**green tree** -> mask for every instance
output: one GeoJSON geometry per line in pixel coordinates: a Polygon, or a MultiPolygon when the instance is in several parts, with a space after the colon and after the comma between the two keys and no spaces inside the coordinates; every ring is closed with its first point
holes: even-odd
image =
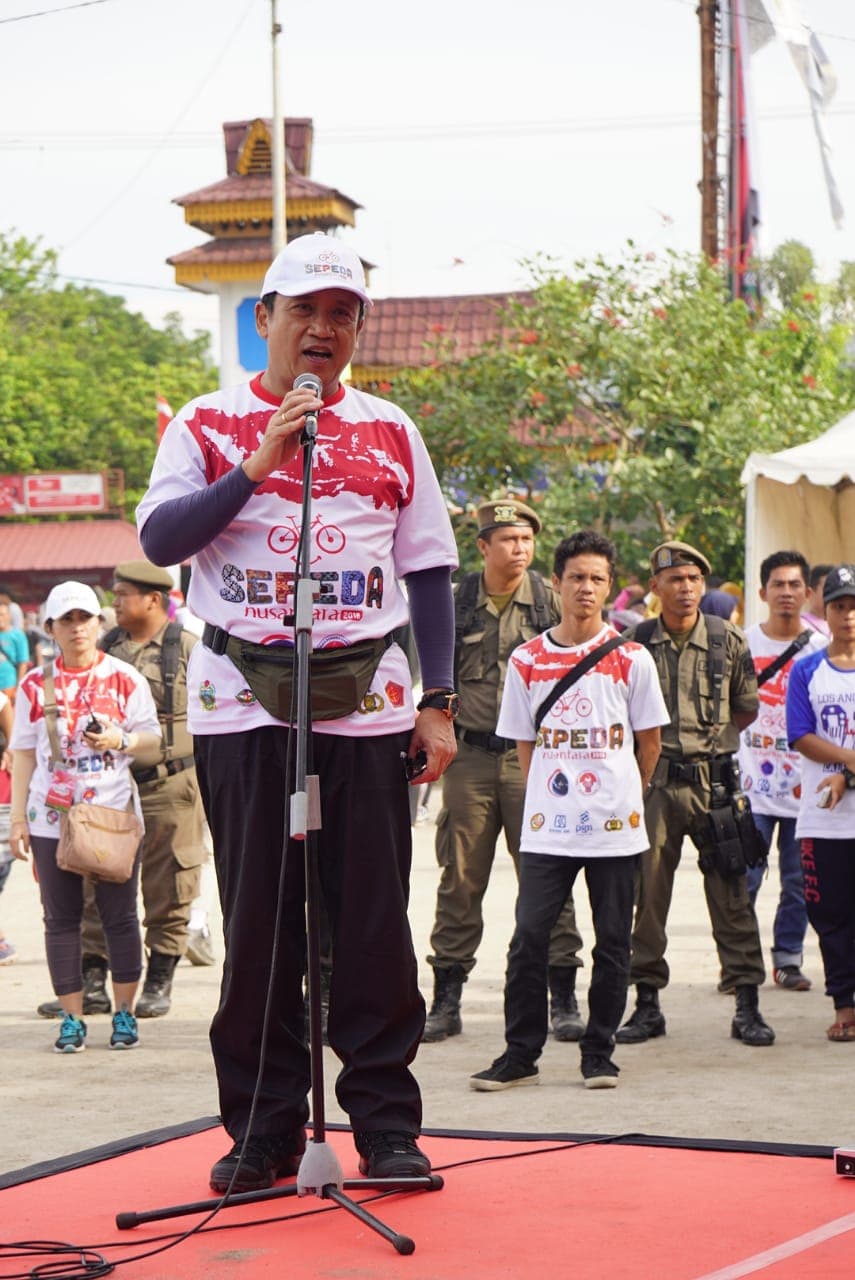
{"type": "Polygon", "coordinates": [[[767,261],[760,263],[761,291],[765,291],[772,287],[780,304],[785,307],[792,305],[795,299],[806,290],[810,290],[816,287],[816,266],[813,254],[807,246],[797,240],[788,240],[777,246],[767,261]]]}
{"type": "Polygon", "coordinates": [[[208,335],[184,336],[177,315],[168,316],[163,330],[151,326],[141,315],[128,311],[123,300],[89,287],[57,284],[55,253],[21,237],[0,234],[0,438],[2,442],[1,471],[123,469],[128,512],[145,490],[156,448],[156,395],[160,391],[175,407],[212,386],[216,376],[208,360],[208,335]]]}
{"type": "Polygon", "coordinates": [[[849,328],[823,320],[818,298],[804,290],[788,309],[767,309],[758,322],[741,303],[727,300],[719,271],[701,259],[671,255],[660,261],[631,249],[621,263],[579,263],[571,279],[540,262],[532,265],[533,289],[528,302],[508,308],[501,335],[479,355],[457,362],[440,343],[430,368],[395,376],[393,395],[420,423],[447,494],[461,504],[512,489],[522,495],[536,495],[548,529],[540,547],[543,556],[566,530],[588,524],[617,540],[624,570],[643,570],[651,547],[666,536],[684,537],[707,551],[719,574],[742,577],[744,495],[738,478],[749,451],[771,452],[815,436],[855,403],[854,376],[843,358],[849,328]]]}

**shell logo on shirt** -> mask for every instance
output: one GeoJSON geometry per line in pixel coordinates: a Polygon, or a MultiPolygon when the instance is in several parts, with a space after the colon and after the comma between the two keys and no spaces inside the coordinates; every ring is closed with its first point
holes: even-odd
{"type": "Polygon", "coordinates": [[[534,813],[530,819],[530,826],[533,831],[539,831],[544,826],[545,820],[545,815],[542,813],[534,813]]]}

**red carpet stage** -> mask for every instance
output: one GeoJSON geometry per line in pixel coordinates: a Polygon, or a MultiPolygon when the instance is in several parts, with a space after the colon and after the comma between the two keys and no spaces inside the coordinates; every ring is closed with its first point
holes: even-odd
{"type": "MultiPolygon", "coordinates": [[[[772,1280],[851,1280],[855,1273],[855,1179],[836,1177],[829,1148],[738,1145],[644,1136],[529,1135],[429,1132],[422,1143],[445,1182],[443,1190],[385,1194],[351,1191],[391,1227],[415,1239],[416,1253],[406,1257],[339,1207],[311,1196],[226,1208],[200,1232],[161,1252],[156,1251],[202,1221],[199,1214],[118,1231],[115,1216],[209,1198],[207,1170],[230,1145],[215,1120],[205,1120],[0,1176],[0,1280],[4,1277],[106,1275],[98,1255],[129,1280],[196,1280],[200,1278],[317,1277],[425,1280],[528,1280],[736,1280],[747,1275],[772,1280]],[[46,1241],[75,1247],[63,1257],[49,1254],[46,1241]]],[[[345,1178],[357,1177],[356,1157],[349,1132],[329,1129],[327,1137],[340,1158],[345,1178]]]]}

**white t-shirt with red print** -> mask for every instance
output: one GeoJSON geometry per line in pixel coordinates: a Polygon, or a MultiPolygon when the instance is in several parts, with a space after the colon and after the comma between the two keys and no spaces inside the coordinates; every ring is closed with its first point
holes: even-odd
{"type": "MultiPolygon", "coordinates": [[[[320,411],[312,474],[311,576],[317,584],[312,636],[314,650],[383,637],[409,620],[400,580],[413,571],[457,565],[457,554],[446,506],[423,441],[413,422],[395,405],[342,384],[320,411]]],[[[290,464],[260,484],[232,523],[193,559],[187,605],[197,617],[243,639],[262,644],[293,644],[293,627],[283,619],[294,611],[294,582],[301,514],[303,451],[290,464]]],[[[248,383],[198,398],[183,408],[163,434],[149,488],[136,513],[140,529],[159,503],[203,489],[247,459],[259,447],[267,422],[281,401],[262,386],[260,376],[248,383]]],[[[280,723],[261,707],[230,658],[197,644],[188,665],[188,727],[193,734],[235,732],[280,723]]],[[[394,644],[385,652],[362,706],[349,717],[315,724],[316,731],[372,737],[413,727],[414,715],[408,664],[402,650],[394,644]]]]}
{"type": "Polygon", "coordinates": [[[606,626],[585,645],[567,647],[556,644],[548,631],[517,648],[511,655],[496,733],[503,737],[535,743],[526,789],[521,848],[527,851],[562,856],[628,856],[648,849],[641,779],[634,752],[634,731],[656,728],[670,722],[654,662],[642,645],[630,640],[607,654],[551,706],[535,738],[535,713],[555,685],[590,652],[618,633],[606,626]]]}
{"type": "MultiPolygon", "coordinates": [[[[60,750],[64,758],[63,771],[74,778],[74,803],[90,802],[124,810],[132,793],[131,755],[120,751],[95,751],[86,743],[83,732],[92,715],[103,723],[110,721],[130,733],[147,732],[162,736],[149,684],[131,665],[103,653],[92,668],[82,670],[66,668],[60,656],[54,663],[54,685],[58,713],[56,724],[60,750]]],[[[44,709],[44,668],[35,668],[26,674],[17,691],[11,749],[35,749],[36,767],[30,783],[26,816],[31,834],[58,839],[60,812],[44,803],[52,782],[52,755],[44,709]]],[[[142,817],[135,787],[133,791],[138,816],[142,817]]]]}
{"type": "MultiPolygon", "coordinates": [[[[812,632],[810,639],[800,652],[759,689],[759,713],[757,719],[741,733],[738,757],[743,787],[749,796],[752,811],[766,815],[794,819],[798,817],[800,801],[802,756],[797,752],[790,750],[787,742],[786,705],[787,686],[794,663],[804,656],[827,646],[828,638],[818,632],[812,632]]],[[[766,636],[760,623],[746,629],[745,635],[758,676],[790,646],[791,641],[773,640],[766,636]]]]}

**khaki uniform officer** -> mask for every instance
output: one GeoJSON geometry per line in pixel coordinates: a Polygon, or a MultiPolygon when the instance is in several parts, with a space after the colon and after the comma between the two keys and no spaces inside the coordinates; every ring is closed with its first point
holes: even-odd
{"type": "MultiPolygon", "coordinates": [[[[456,685],[461,697],[461,711],[455,726],[459,752],[443,778],[443,805],[437,821],[436,852],[441,872],[429,961],[434,971],[434,998],[422,1039],[433,1042],[461,1032],[460,1005],[462,986],[473,966],[483,931],[482,901],[489,881],[497,840],[502,831],[515,866],[519,853],[525,790],[515,743],[495,735],[509,657],[514,648],[560,621],[556,592],[529,569],[541,523],[534,510],[511,498],[482,505],[478,510],[478,547],[484,562],[482,572],[465,576],[456,589],[456,685]]],[[[553,1030],[558,1038],[579,1040],[584,1029],[575,998],[575,979],[581,945],[570,898],[551,936],[549,966],[553,1030]]]]}
{"type": "MultiPolygon", "coordinates": [[[[617,1034],[618,1043],[634,1043],[665,1034],[665,1020],[659,1007],[658,992],[668,984],[666,923],[684,839],[711,809],[711,783],[718,782],[738,747],[740,732],[756,718],[759,704],[753,662],[742,634],[732,623],[707,617],[698,610],[710,564],[704,555],[689,545],[671,541],[656,547],[651,558],[651,589],[659,598],[663,609],[654,623],[642,623],[625,634],[646,644],[654,659],[672,723],[662,729],[662,752],[645,799],[645,820],[651,848],[642,858],[632,946],[631,979],[637,986],[637,1008],[617,1034]],[[720,693],[714,690],[720,676],[720,693]]],[[[736,1010],[731,1035],[752,1046],[772,1044],[775,1036],[759,1014],[757,995],[765,976],[757,922],[747,891],[745,874],[733,876],[711,869],[704,874],[704,890],[724,980],[736,990],[736,1010]]]]}
{"type": "MultiPolygon", "coordinates": [[[[174,585],[170,572],[142,560],[118,564],[113,577],[117,625],[101,642],[106,651],[135,667],[149,682],[163,732],[157,758],[136,761],[132,770],[138,785],[145,826],[141,868],[141,884],[144,907],[145,944],[149,954],[147,976],[135,1010],[138,1017],[159,1017],[169,1012],[174,969],[187,947],[187,931],[192,901],[199,893],[201,868],[207,854],[203,844],[203,815],[193,756],[193,740],[186,727],[187,700],[186,665],[198,637],[168,620],[168,593],[174,585]]],[[[84,954],[102,953],[88,923],[84,927],[84,954]]]]}

